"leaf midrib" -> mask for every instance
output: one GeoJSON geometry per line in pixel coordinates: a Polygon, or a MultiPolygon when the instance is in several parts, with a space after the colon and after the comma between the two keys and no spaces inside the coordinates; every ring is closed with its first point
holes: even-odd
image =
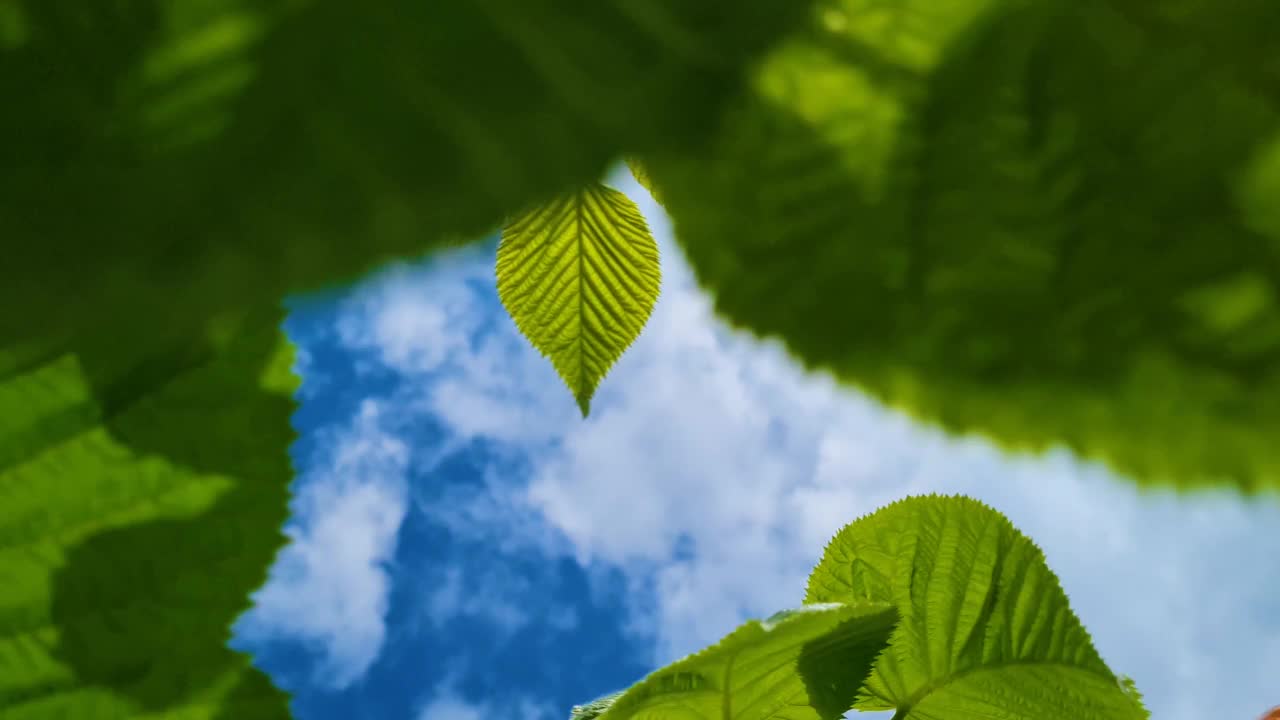
{"type": "MultiPolygon", "coordinates": [[[[585,303],[584,255],[585,247],[584,241],[585,223],[583,217],[583,207],[586,201],[587,194],[594,192],[594,188],[588,188],[586,191],[576,196],[575,211],[577,253],[578,313],[578,383],[577,392],[586,393],[588,378],[586,367],[587,358],[586,347],[585,312],[585,303]]],[[[588,413],[589,401],[579,401],[584,415],[588,413]]]]}

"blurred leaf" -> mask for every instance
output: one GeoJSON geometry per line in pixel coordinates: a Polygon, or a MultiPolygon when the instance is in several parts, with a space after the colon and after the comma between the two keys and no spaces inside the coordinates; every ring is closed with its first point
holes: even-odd
{"type": "Polygon", "coordinates": [[[805,602],[892,602],[902,618],[856,705],[863,710],[896,709],[899,720],[1139,720],[1148,716],[1130,680],[1117,678],[1100,658],[1039,549],[998,512],[966,497],[909,497],[849,524],[836,535],[811,575],[805,602]]]}
{"type": "Polygon", "coordinates": [[[2,2],[0,6],[0,50],[14,49],[25,43],[27,34],[26,19],[21,7],[16,2],[2,2]]]}
{"type": "Polygon", "coordinates": [[[599,720],[653,719],[691,720],[834,720],[843,716],[887,642],[898,618],[891,607],[885,603],[833,604],[807,606],[777,614],[764,621],[749,621],[724,638],[720,643],[659,670],[620,695],[603,698],[592,705],[606,707],[599,720]]]}
{"type": "Polygon", "coordinates": [[[1249,491],[1280,486],[1280,224],[1280,63],[1264,28],[1280,27],[1280,2],[1249,0],[1227,6],[1202,0],[1151,3],[1132,0],[903,0],[825,0],[807,29],[772,53],[714,141],[696,148],[644,155],[691,263],[726,319],[764,335],[777,336],[808,366],[827,368],[887,403],[956,432],[980,432],[1011,448],[1041,450],[1060,443],[1145,482],[1193,486],[1225,484],[1249,491]]]}
{"type": "Polygon", "coordinates": [[[645,190],[649,192],[654,201],[663,205],[662,195],[654,184],[652,178],[641,160],[633,156],[626,158],[626,164],[635,179],[645,190]]]}
{"type": "Polygon", "coordinates": [[[589,413],[590,400],[601,379],[643,329],[661,290],[658,248],[637,206],[621,192],[596,183],[519,215],[505,227],[497,253],[497,286],[501,300],[520,330],[541,353],[549,358],[574,395],[584,417],[589,413]]]}
{"type": "Polygon", "coordinates": [[[226,645],[229,624],[265,576],[286,513],[288,405],[276,307],[287,293],[349,280],[387,258],[409,256],[484,233],[509,213],[595,179],[622,152],[703,143],[725,99],[740,90],[744,66],[801,15],[805,2],[687,0],[450,0],[353,5],[335,0],[0,1],[0,232],[4,245],[0,302],[0,624],[0,714],[7,718],[85,717],[246,718],[285,716],[285,698],[226,645]]]}
{"type": "Polygon", "coordinates": [[[14,101],[0,117],[0,215],[9,272],[0,287],[0,342],[51,329],[125,321],[124,307],[162,308],[184,324],[195,313],[275,302],[289,292],[351,279],[379,262],[484,234],[503,217],[597,178],[622,152],[701,144],[725,100],[740,91],[746,64],[803,15],[805,4],[764,0],[601,0],[445,0],[425,3],[403,0],[356,7],[334,0],[123,0],[91,4],[7,0],[4,27],[25,27],[25,41],[0,48],[0,92],[14,101]]]}
{"type": "Polygon", "coordinates": [[[265,581],[267,567],[281,543],[290,468],[284,450],[291,437],[288,422],[295,379],[289,368],[292,351],[280,332],[278,311],[251,317],[226,318],[217,332],[193,342],[149,342],[146,337],[117,336],[70,351],[66,344],[48,344],[37,354],[0,352],[0,640],[0,716],[8,720],[154,718],[229,720],[288,717],[287,698],[242,656],[226,648],[230,623],[249,606],[248,592],[265,581]]]}

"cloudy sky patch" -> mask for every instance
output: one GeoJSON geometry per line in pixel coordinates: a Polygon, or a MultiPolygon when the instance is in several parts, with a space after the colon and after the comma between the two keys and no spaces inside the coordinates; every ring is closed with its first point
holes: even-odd
{"type": "Polygon", "coordinates": [[[292,506],[293,516],[284,530],[290,542],[278,557],[265,587],[254,595],[254,608],[240,620],[237,634],[252,641],[286,637],[303,641],[323,658],[317,683],[340,688],[360,677],[379,654],[385,634],[384,618],[391,579],[383,566],[395,548],[397,535],[407,504],[406,469],[408,450],[403,439],[383,428],[384,407],[374,401],[364,401],[349,425],[320,431],[324,438],[321,452],[309,461],[292,506]]]}

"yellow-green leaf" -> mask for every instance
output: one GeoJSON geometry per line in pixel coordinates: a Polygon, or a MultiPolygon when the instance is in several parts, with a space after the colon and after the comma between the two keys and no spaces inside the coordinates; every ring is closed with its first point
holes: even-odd
{"type": "Polygon", "coordinates": [[[832,539],[808,582],[805,603],[892,602],[901,619],[854,707],[860,710],[895,710],[898,720],[1145,720],[1149,715],[1131,681],[1114,674],[1098,653],[1039,548],[996,510],[967,497],[908,497],[849,524],[832,539]]]}
{"type": "Polygon", "coordinates": [[[598,717],[602,720],[834,720],[844,716],[890,640],[899,616],[891,604],[882,602],[812,604],[778,613],[763,621],[750,620],[715,645],[658,670],[623,693],[609,696],[575,709],[574,720],[598,717]]]}
{"type": "Polygon", "coordinates": [[[597,183],[523,213],[505,227],[498,250],[496,271],[499,296],[521,332],[550,360],[573,393],[585,418],[591,398],[602,377],[639,334],[651,312],[659,293],[660,271],[657,245],[636,205],[622,193],[597,183]]]}

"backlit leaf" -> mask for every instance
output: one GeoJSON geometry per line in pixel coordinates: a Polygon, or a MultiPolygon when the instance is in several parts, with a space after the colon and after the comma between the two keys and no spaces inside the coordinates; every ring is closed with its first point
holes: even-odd
{"type": "Polygon", "coordinates": [[[849,524],[834,537],[811,575],[805,602],[892,602],[901,617],[886,653],[881,657],[856,707],[869,710],[896,709],[899,720],[1141,720],[1148,716],[1130,682],[1115,675],[1101,659],[1040,550],[999,513],[967,497],[909,497],[849,524]]]}
{"type": "Polygon", "coordinates": [[[661,669],[615,698],[601,699],[608,707],[599,720],[835,720],[845,714],[893,630],[897,613],[885,603],[863,603],[853,605],[831,604],[806,606],[777,614],[767,620],[747,622],[716,645],[661,669]]]}
{"type": "Polygon", "coordinates": [[[640,333],[657,300],[660,284],[658,248],[636,204],[620,192],[597,183],[520,214],[505,227],[498,249],[496,270],[499,296],[519,329],[539,351],[549,358],[574,395],[584,417],[589,413],[590,398],[606,372],[640,333]]]}

